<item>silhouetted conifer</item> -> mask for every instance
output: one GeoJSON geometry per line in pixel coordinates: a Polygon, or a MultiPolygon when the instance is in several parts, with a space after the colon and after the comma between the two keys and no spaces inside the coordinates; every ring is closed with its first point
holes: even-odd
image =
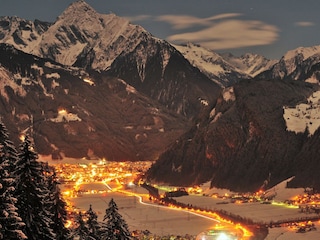
{"type": "Polygon", "coordinates": [[[18,199],[17,204],[19,214],[26,225],[24,230],[29,240],[37,240],[42,239],[51,240],[55,240],[56,236],[52,228],[53,224],[53,215],[50,211],[49,205],[52,204],[50,197],[50,192],[47,186],[47,181],[41,163],[37,161],[38,157],[27,135],[22,143],[19,156],[14,173],[16,177],[15,192],[15,197],[18,199]]]}
{"type": "Polygon", "coordinates": [[[17,160],[17,153],[12,143],[9,139],[7,130],[3,123],[0,120],[0,239],[13,240],[19,240],[27,238],[21,229],[26,225],[19,216],[16,205],[17,199],[13,197],[14,187],[14,180],[13,175],[11,172],[13,166],[17,160]]]}
{"type": "Polygon", "coordinates": [[[131,235],[127,224],[121,215],[118,211],[118,208],[115,202],[112,197],[109,203],[107,210],[106,208],[106,213],[104,217],[103,221],[107,221],[106,226],[107,224],[107,230],[106,235],[101,239],[112,240],[124,240],[131,239],[131,235]]]}

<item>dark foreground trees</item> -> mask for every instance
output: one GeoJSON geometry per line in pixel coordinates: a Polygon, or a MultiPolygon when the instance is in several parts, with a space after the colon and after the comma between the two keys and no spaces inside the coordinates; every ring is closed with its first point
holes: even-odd
{"type": "Polygon", "coordinates": [[[56,239],[56,235],[53,230],[53,214],[50,210],[49,205],[51,204],[50,199],[50,192],[47,186],[47,180],[42,170],[43,170],[41,163],[37,161],[38,156],[34,150],[28,137],[26,136],[23,143],[21,144],[19,156],[14,173],[16,178],[15,195],[18,199],[17,204],[19,214],[22,218],[26,225],[24,229],[28,239],[35,240],[41,239],[54,240],[56,239]]]}
{"type": "Polygon", "coordinates": [[[25,239],[28,237],[23,233],[22,229],[25,225],[18,213],[16,205],[17,199],[13,196],[14,190],[14,177],[11,171],[14,165],[18,158],[16,150],[13,144],[9,139],[7,130],[3,123],[0,120],[0,239],[13,240],[18,240],[25,239]]]}
{"type": "Polygon", "coordinates": [[[52,228],[56,236],[56,240],[66,240],[71,239],[69,230],[65,227],[67,220],[68,215],[66,209],[67,205],[62,197],[61,192],[59,186],[60,183],[58,182],[56,173],[55,168],[48,165],[48,163],[42,163],[43,171],[47,179],[46,181],[50,195],[49,197],[48,206],[47,206],[49,210],[52,214],[52,218],[53,222],[52,228]]]}
{"type": "Polygon", "coordinates": [[[104,222],[98,222],[98,217],[95,211],[93,210],[91,204],[88,211],[83,214],[80,212],[76,214],[75,221],[76,226],[73,232],[73,237],[82,240],[127,240],[131,239],[131,234],[125,221],[119,213],[118,208],[116,204],[112,198],[110,201],[104,217],[104,222]]]}
{"type": "Polygon", "coordinates": [[[106,209],[106,213],[103,220],[106,221],[107,230],[106,233],[106,238],[104,239],[111,240],[123,240],[130,239],[131,235],[127,224],[118,211],[118,208],[115,202],[112,197],[109,203],[109,207],[106,209]]]}
{"type": "Polygon", "coordinates": [[[20,147],[19,154],[16,150],[12,142],[9,140],[8,133],[3,123],[0,120],[0,240],[66,240],[78,239],[85,240],[124,240],[131,239],[131,234],[125,221],[118,212],[118,207],[112,198],[110,201],[104,217],[104,222],[98,222],[98,216],[93,210],[91,204],[88,212],[77,214],[74,221],[75,226],[72,230],[65,227],[67,220],[66,204],[62,198],[54,168],[45,163],[38,161],[38,156],[28,136],[26,136],[20,147]]]}

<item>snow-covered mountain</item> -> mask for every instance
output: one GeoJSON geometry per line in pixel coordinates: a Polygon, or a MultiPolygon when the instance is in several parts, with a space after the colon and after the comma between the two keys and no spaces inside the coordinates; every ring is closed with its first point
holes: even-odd
{"type": "Polygon", "coordinates": [[[87,63],[80,67],[90,67],[94,69],[103,70],[107,69],[115,58],[123,51],[129,51],[135,48],[138,43],[149,34],[142,27],[130,24],[128,21],[113,14],[99,14],[85,2],[81,0],[73,3],[60,15],[54,23],[44,23],[37,21],[33,22],[15,17],[3,17],[0,21],[0,26],[1,42],[9,43],[21,50],[44,58],[48,58],[65,65],[71,66],[75,64],[77,60],[80,61],[81,56],[94,56],[93,58],[89,58],[87,63]]]}
{"type": "Polygon", "coordinates": [[[288,51],[277,63],[272,66],[270,70],[261,73],[257,78],[268,79],[286,79],[303,81],[317,83],[320,81],[319,74],[318,66],[320,61],[320,46],[313,46],[311,47],[301,47],[288,51]]]}
{"type": "Polygon", "coordinates": [[[236,83],[242,79],[247,79],[251,78],[264,71],[270,69],[272,65],[276,63],[276,60],[269,60],[262,56],[255,54],[247,54],[237,57],[229,53],[223,54],[219,54],[213,51],[192,43],[188,43],[187,45],[174,45],[190,62],[194,66],[198,68],[211,79],[221,86],[226,87],[230,86],[236,83]]]}
{"type": "MultiPolygon", "coordinates": [[[[35,40],[26,41],[22,44],[18,41],[12,41],[12,32],[21,31],[20,24],[11,24],[10,31],[6,31],[0,26],[0,34],[5,35],[0,42],[13,44],[16,48],[43,58],[48,58],[67,66],[73,66],[100,71],[107,71],[110,76],[121,78],[141,92],[180,114],[192,118],[197,115],[203,106],[202,101],[212,104],[217,97],[220,87],[188,62],[175,48],[165,41],[154,37],[140,26],[134,25],[125,19],[112,14],[99,14],[83,0],[73,2],[58,18],[56,22],[51,24],[45,31],[38,34],[35,40]],[[179,65],[179,69],[175,68],[179,65]]],[[[34,31],[34,24],[30,23],[30,32],[34,31]]],[[[28,35],[22,31],[21,36],[28,35]]],[[[20,19],[20,23],[25,21],[20,19]]]]}
{"type": "Polygon", "coordinates": [[[126,19],[119,17],[114,14],[100,14],[96,11],[84,1],[77,1],[72,4],[59,16],[57,20],[42,36],[42,40],[38,48],[31,51],[33,54],[44,57],[48,57],[66,65],[77,65],[83,67],[88,67],[99,70],[106,70],[120,53],[127,51],[132,51],[141,40],[152,36],[140,26],[130,24],[126,19]]]}
{"type": "Polygon", "coordinates": [[[6,16],[0,18],[0,42],[8,43],[23,51],[27,52],[31,52],[33,49],[37,49],[39,44],[42,40],[41,35],[47,31],[51,24],[52,23],[43,22],[38,20],[32,21],[27,20],[14,16],[12,17],[6,16]]]}
{"type": "Polygon", "coordinates": [[[270,60],[258,54],[247,53],[242,55],[239,57],[233,55],[229,53],[224,53],[226,54],[220,54],[224,59],[226,61],[230,64],[231,64],[235,67],[240,71],[245,73],[251,76],[252,77],[254,77],[260,73],[270,69],[277,61],[278,60],[270,60]]]}

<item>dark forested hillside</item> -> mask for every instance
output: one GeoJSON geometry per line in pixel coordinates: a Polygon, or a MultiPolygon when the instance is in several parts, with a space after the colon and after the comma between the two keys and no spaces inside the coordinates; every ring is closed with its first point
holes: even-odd
{"type": "Polygon", "coordinates": [[[34,139],[39,154],[60,158],[65,157],[80,158],[85,157],[90,158],[105,157],[111,160],[154,160],[167,146],[171,142],[184,132],[188,125],[187,119],[168,110],[160,104],[137,91],[122,80],[106,76],[106,74],[93,71],[87,72],[80,68],[69,67],[19,51],[9,45],[0,44],[0,76],[2,88],[0,98],[0,113],[3,120],[12,134],[15,144],[19,144],[19,137],[27,133],[31,134],[34,139]]]}
{"type": "MultiPolygon", "coordinates": [[[[234,94],[234,99],[226,98],[227,91],[219,98],[216,106],[207,116],[163,154],[150,170],[149,175],[150,180],[166,182],[173,184],[177,182],[181,184],[197,184],[210,180],[213,186],[232,189],[239,191],[257,190],[265,184],[270,186],[297,174],[297,163],[304,161],[298,157],[302,152],[309,139],[307,132],[298,134],[286,130],[286,124],[283,118],[283,106],[292,106],[306,99],[318,86],[300,82],[290,81],[244,80],[230,89],[228,94],[234,94]]],[[[314,154],[313,159],[317,160],[314,154]]]]}

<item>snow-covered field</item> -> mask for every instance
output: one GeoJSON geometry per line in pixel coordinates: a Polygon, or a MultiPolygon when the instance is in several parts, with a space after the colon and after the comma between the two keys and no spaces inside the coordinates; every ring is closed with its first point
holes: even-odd
{"type": "MultiPolygon", "coordinates": [[[[97,212],[99,221],[102,221],[105,214],[105,210],[108,206],[109,201],[113,198],[118,206],[120,213],[126,221],[131,231],[136,230],[149,230],[152,234],[161,235],[167,235],[171,234],[178,235],[185,235],[187,234],[195,236],[204,230],[213,227],[216,223],[215,221],[185,212],[161,207],[156,205],[153,206],[139,203],[139,199],[132,196],[131,197],[120,193],[111,192],[104,194],[90,194],[80,197],[72,199],[72,202],[81,210],[88,210],[91,203],[93,210],[97,212]]],[[[148,203],[148,198],[143,200],[148,203]]]]}
{"type": "MultiPolygon", "coordinates": [[[[74,205],[81,210],[88,210],[91,203],[93,210],[97,212],[99,220],[102,221],[110,199],[113,198],[119,207],[119,211],[129,225],[130,230],[149,230],[152,234],[161,235],[167,235],[171,234],[178,235],[184,235],[188,234],[194,236],[216,225],[215,221],[195,215],[191,213],[170,209],[156,205],[152,205],[146,196],[143,200],[146,204],[141,204],[138,198],[115,192],[109,192],[102,194],[85,194],[81,197],[71,199],[74,205]]],[[[177,198],[176,201],[192,204],[201,207],[205,207],[209,209],[222,209],[244,217],[247,217],[259,222],[267,222],[288,219],[293,219],[312,216],[310,214],[302,213],[296,208],[290,208],[283,205],[279,205],[254,203],[233,204],[235,203],[218,204],[225,200],[199,195],[191,195],[177,198]]],[[[282,240],[288,239],[293,240],[310,239],[308,240],[320,239],[320,222],[315,222],[317,230],[304,233],[296,233],[297,229],[293,229],[288,227],[281,227],[269,228],[269,234],[266,239],[271,240],[275,239],[282,240]]],[[[303,189],[288,189],[284,188],[285,182],[269,190],[276,193],[275,201],[282,201],[303,193],[303,189]]],[[[207,189],[204,185],[204,192],[209,193],[209,191],[221,194],[230,193],[229,191],[220,189],[207,189]]],[[[138,193],[148,193],[145,189],[136,186],[132,191],[138,193]]]]}

